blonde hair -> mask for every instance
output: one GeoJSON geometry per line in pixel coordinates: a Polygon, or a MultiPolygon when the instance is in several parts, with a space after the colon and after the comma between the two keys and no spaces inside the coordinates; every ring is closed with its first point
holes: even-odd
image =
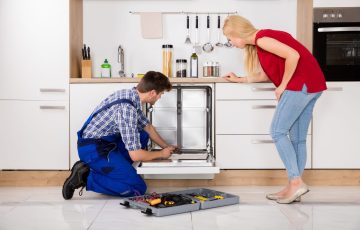
{"type": "MultiPolygon", "coordinates": [[[[238,15],[231,15],[226,18],[224,24],[223,28],[223,32],[226,37],[230,36],[239,38],[244,39],[249,37],[253,35],[257,30],[250,21],[243,17],[238,15]]],[[[251,76],[259,71],[259,62],[255,45],[246,44],[245,46],[244,59],[244,63],[245,71],[251,76]]]]}

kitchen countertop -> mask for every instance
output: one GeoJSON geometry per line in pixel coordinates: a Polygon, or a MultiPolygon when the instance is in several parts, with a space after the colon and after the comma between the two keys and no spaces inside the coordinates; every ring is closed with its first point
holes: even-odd
{"type": "MultiPolygon", "coordinates": [[[[70,84],[74,84],[93,83],[135,83],[139,82],[141,78],[128,78],[124,77],[126,78],[70,78],[70,84]]],[[[198,78],[170,78],[170,82],[173,83],[227,83],[229,82],[220,77],[200,77],[198,78]]]]}

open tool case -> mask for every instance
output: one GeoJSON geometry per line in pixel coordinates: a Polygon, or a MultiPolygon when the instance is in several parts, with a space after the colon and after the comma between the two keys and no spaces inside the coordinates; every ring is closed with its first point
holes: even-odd
{"type": "Polygon", "coordinates": [[[206,209],[224,206],[228,205],[239,204],[239,196],[234,195],[218,191],[202,188],[198,189],[192,189],[158,194],[154,193],[145,195],[126,198],[120,204],[126,207],[136,208],[140,209],[142,213],[149,215],[160,216],[164,216],[206,209]]]}

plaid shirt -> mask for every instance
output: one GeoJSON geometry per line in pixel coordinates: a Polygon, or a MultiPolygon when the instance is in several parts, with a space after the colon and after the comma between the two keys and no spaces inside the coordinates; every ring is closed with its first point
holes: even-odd
{"type": "Polygon", "coordinates": [[[141,147],[139,131],[143,130],[145,126],[149,124],[149,121],[141,110],[141,105],[139,96],[135,88],[131,89],[126,89],[117,91],[110,95],[97,106],[93,113],[104,106],[119,99],[128,99],[133,102],[136,108],[127,103],[116,104],[107,109],[103,110],[94,117],[83,132],[83,138],[98,138],[115,134],[120,134],[127,150],[132,151],[141,149],[141,147]]]}

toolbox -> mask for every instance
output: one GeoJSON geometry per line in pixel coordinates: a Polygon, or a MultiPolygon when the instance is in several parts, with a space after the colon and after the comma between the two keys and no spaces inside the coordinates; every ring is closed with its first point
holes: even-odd
{"type": "Polygon", "coordinates": [[[164,193],[158,193],[147,194],[140,196],[125,198],[121,204],[126,207],[136,208],[141,210],[141,212],[147,215],[164,216],[195,211],[203,209],[207,209],[229,205],[238,204],[240,199],[239,200],[239,196],[214,190],[203,188],[199,188],[195,189],[191,189],[179,191],[164,193]]]}
{"type": "MultiPolygon", "coordinates": [[[[151,123],[155,126],[157,131],[165,140],[169,144],[178,146],[179,151],[172,154],[169,159],[162,159],[139,163],[136,168],[138,174],[143,174],[145,179],[212,179],[216,173],[219,173],[220,169],[216,166],[213,142],[214,139],[213,134],[214,130],[213,125],[213,91],[211,85],[175,85],[171,91],[164,94],[158,102],[154,105],[146,108],[147,115],[151,123]]],[[[150,150],[158,150],[162,148],[151,142],[150,150]]]]}

